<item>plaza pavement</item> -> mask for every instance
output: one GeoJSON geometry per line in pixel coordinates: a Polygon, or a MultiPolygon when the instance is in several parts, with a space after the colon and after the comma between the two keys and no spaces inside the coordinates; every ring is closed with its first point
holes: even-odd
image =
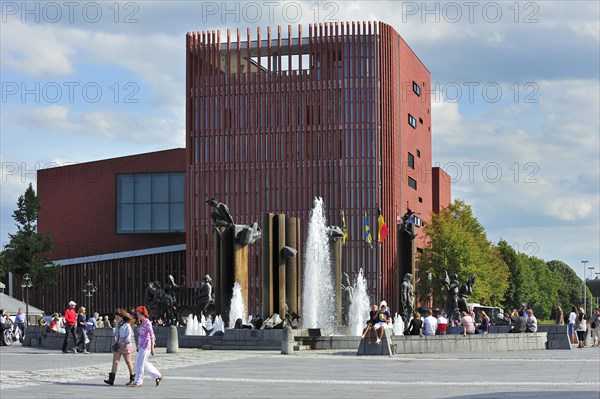
{"type": "Polygon", "coordinates": [[[320,398],[486,398],[600,398],[600,350],[596,348],[561,350],[488,353],[401,355],[390,357],[357,357],[354,351],[309,351],[291,355],[282,355],[277,352],[215,351],[183,348],[178,354],[167,354],[164,348],[159,348],[156,357],[149,359],[163,374],[165,379],[159,388],[147,377],[143,387],[135,389],[123,386],[128,379],[125,365],[121,363],[115,386],[108,386],[102,381],[110,370],[111,353],[78,354],[14,345],[10,347],[0,347],[0,398],[104,398],[108,397],[147,398],[320,398]]]}

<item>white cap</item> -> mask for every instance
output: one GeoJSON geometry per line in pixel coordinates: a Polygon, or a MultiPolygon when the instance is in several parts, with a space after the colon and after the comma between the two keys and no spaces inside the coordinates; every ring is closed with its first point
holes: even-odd
{"type": "Polygon", "coordinates": [[[76,303],[74,301],[70,301],[69,304],[69,306],[76,306],[76,303]]]}
{"type": "Polygon", "coordinates": [[[382,300],[380,304],[380,308],[382,306],[386,306],[387,308],[387,302],[384,300],[382,300]]]}

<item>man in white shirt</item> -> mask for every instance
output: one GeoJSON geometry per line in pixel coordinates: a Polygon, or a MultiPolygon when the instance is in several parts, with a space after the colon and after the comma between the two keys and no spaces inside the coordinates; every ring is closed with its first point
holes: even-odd
{"type": "Polygon", "coordinates": [[[535,316],[533,315],[533,311],[530,309],[528,309],[527,312],[526,331],[527,332],[533,332],[533,333],[537,332],[537,320],[535,316]]]}
{"type": "Polygon", "coordinates": [[[424,327],[423,334],[426,335],[435,335],[437,328],[438,323],[436,318],[433,315],[432,308],[428,309],[428,315],[424,320],[424,327]]]}

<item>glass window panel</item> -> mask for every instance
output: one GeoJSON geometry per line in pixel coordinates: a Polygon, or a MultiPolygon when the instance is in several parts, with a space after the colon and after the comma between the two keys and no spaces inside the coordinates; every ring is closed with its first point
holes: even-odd
{"type": "Polygon", "coordinates": [[[152,227],[152,231],[156,232],[157,231],[169,231],[169,205],[165,203],[166,204],[152,204],[152,222],[151,220],[152,227]]]}
{"type": "Polygon", "coordinates": [[[169,174],[151,174],[152,186],[152,202],[169,202],[169,174]]]}
{"type": "Polygon", "coordinates": [[[147,203],[151,202],[151,175],[147,174],[139,174],[135,176],[135,203],[147,203]]]}
{"type": "Polygon", "coordinates": [[[185,194],[185,173],[175,173],[170,175],[170,198],[169,198],[171,202],[184,202],[185,194]]]}
{"type": "Polygon", "coordinates": [[[185,208],[184,203],[170,203],[170,231],[181,231],[181,232],[185,231],[185,208]]]}
{"type": "Polygon", "coordinates": [[[117,209],[118,210],[117,217],[117,232],[133,232],[134,228],[133,218],[134,212],[134,206],[129,204],[119,205],[117,209]]]}
{"type": "Polygon", "coordinates": [[[133,203],[134,183],[135,179],[134,175],[128,174],[124,174],[122,175],[118,175],[118,197],[117,199],[118,203],[133,203]]]}
{"type": "Polygon", "coordinates": [[[135,223],[134,227],[136,232],[149,232],[151,229],[151,204],[137,204],[135,207],[134,218],[135,216],[135,223]]]}

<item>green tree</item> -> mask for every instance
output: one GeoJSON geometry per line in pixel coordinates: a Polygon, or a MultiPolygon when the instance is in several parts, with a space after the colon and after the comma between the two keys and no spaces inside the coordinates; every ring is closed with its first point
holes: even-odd
{"type": "MultiPolygon", "coordinates": [[[[488,241],[484,228],[473,215],[471,207],[464,202],[456,199],[451,205],[437,214],[433,214],[431,223],[425,226],[425,232],[429,238],[429,244],[424,250],[420,257],[421,276],[428,272],[433,274],[436,282],[433,288],[436,306],[440,306],[447,293],[441,291],[440,279],[445,268],[449,274],[456,273],[460,282],[466,282],[471,274],[475,274],[477,278],[469,301],[482,303],[486,305],[496,306],[501,304],[508,288],[509,268],[502,259],[499,249],[488,241]]],[[[422,282],[418,292],[424,292],[425,286],[422,282]]]]}
{"type": "Polygon", "coordinates": [[[548,267],[555,275],[559,282],[559,285],[557,289],[557,295],[556,302],[561,303],[565,312],[568,312],[571,306],[575,305],[579,306],[583,306],[582,290],[583,282],[572,268],[563,262],[558,260],[552,260],[547,263],[548,267]]]}
{"type": "Polygon", "coordinates": [[[26,273],[30,274],[33,284],[54,284],[59,271],[52,262],[48,261],[46,254],[55,248],[49,234],[37,232],[37,220],[41,207],[37,196],[30,183],[25,193],[18,198],[17,208],[13,213],[13,218],[16,222],[17,230],[16,234],[9,234],[9,242],[5,247],[0,258],[2,272],[12,272],[18,275],[22,276],[26,273]]]}
{"type": "Polygon", "coordinates": [[[534,275],[533,284],[535,289],[527,303],[533,308],[538,318],[543,319],[547,319],[551,318],[552,311],[558,299],[558,290],[560,283],[560,277],[550,269],[544,260],[522,254],[527,260],[527,265],[533,277],[534,275]]]}

